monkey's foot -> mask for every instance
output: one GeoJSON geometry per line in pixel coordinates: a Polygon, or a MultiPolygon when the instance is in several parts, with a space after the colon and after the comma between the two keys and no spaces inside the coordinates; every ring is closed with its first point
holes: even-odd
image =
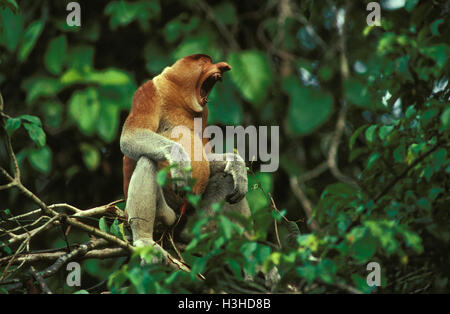
{"type": "Polygon", "coordinates": [[[133,245],[136,247],[150,247],[150,246],[154,248],[155,255],[151,257],[150,261],[146,261],[145,258],[141,257],[141,265],[144,265],[148,263],[151,264],[167,264],[168,262],[168,253],[159,245],[152,239],[146,238],[142,238],[135,241],[134,241],[133,245]]]}

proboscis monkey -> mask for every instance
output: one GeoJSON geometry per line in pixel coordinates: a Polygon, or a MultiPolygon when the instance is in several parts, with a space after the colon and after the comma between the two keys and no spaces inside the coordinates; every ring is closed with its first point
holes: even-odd
{"type": "Polygon", "coordinates": [[[236,210],[248,216],[250,213],[245,196],[247,192],[247,175],[245,163],[238,154],[227,153],[220,156],[209,151],[205,145],[207,141],[194,134],[194,118],[202,118],[202,128],[206,128],[208,113],[207,105],[209,94],[216,82],[221,79],[224,72],[231,70],[231,66],[224,62],[212,63],[211,57],[201,54],[187,56],[179,60],[171,66],[164,69],[162,73],[140,87],[134,95],[132,107],[123,127],[119,145],[123,154],[124,193],[126,198],[126,209],[133,236],[133,245],[138,246],[158,246],[153,240],[154,223],[157,216],[167,225],[172,225],[176,219],[175,211],[167,204],[164,190],[156,182],[157,170],[168,164],[178,165],[170,169],[170,177],[183,179],[175,182],[177,191],[185,185],[190,174],[196,181],[192,191],[197,194],[202,194],[202,203],[207,206],[225,199],[225,210],[236,210]],[[190,142],[186,143],[182,136],[176,138],[172,136],[174,127],[184,126],[190,133],[190,142]],[[201,143],[200,148],[203,152],[194,158],[194,140],[201,143]],[[185,170],[191,168],[193,173],[185,170]]]}

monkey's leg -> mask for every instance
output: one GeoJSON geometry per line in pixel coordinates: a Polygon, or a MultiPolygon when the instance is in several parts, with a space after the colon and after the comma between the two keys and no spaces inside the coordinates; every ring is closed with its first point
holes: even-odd
{"type": "MultiPolygon", "coordinates": [[[[176,219],[176,215],[172,208],[169,207],[165,200],[163,191],[161,186],[157,186],[157,200],[156,215],[157,217],[162,219],[165,225],[170,226],[174,224],[176,219]]],[[[155,184],[156,182],[156,173],[154,177],[155,179],[155,184]]]]}
{"type": "Polygon", "coordinates": [[[167,204],[162,193],[161,187],[157,184],[156,180],[157,170],[156,163],[145,157],[141,157],[137,163],[129,184],[128,195],[126,207],[133,236],[133,242],[135,246],[146,246],[151,245],[156,246],[153,240],[153,232],[155,217],[162,218],[163,222],[168,225],[172,225],[175,221],[176,217],[175,213],[167,204]]]}
{"type": "Polygon", "coordinates": [[[146,243],[153,244],[153,230],[156,212],[157,200],[156,166],[154,162],[145,157],[141,157],[137,163],[131,178],[128,190],[128,196],[126,204],[126,209],[128,216],[129,223],[131,227],[133,236],[133,242],[135,246],[146,243]]]}

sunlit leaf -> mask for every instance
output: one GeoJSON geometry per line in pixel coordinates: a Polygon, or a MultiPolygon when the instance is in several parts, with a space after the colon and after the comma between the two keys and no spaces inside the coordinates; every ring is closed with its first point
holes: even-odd
{"type": "Polygon", "coordinates": [[[311,87],[300,86],[296,79],[291,79],[286,81],[283,87],[290,97],[290,101],[288,117],[289,126],[294,134],[304,135],[310,133],[318,128],[327,121],[333,110],[333,98],[328,92],[316,90],[311,87]]]}
{"type": "Polygon", "coordinates": [[[60,74],[62,70],[66,56],[67,52],[67,41],[65,36],[61,35],[51,40],[48,45],[44,58],[44,63],[48,71],[53,74],[60,74]]]}
{"type": "Polygon", "coordinates": [[[238,89],[241,93],[243,97],[257,107],[260,107],[262,102],[267,97],[268,88],[272,81],[272,77],[271,70],[268,63],[267,57],[261,52],[253,50],[249,50],[247,51],[231,53],[228,57],[229,63],[232,67],[231,74],[232,79],[238,89]]]}
{"type": "Polygon", "coordinates": [[[96,89],[92,88],[88,88],[88,89],[80,91],[75,91],[72,95],[69,101],[69,115],[72,120],[76,122],[80,129],[87,134],[90,135],[94,132],[97,126],[100,109],[100,103],[98,97],[98,93],[96,89]]]}

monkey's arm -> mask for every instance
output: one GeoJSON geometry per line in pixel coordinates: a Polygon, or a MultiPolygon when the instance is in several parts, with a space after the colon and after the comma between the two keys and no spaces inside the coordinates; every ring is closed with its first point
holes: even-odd
{"type": "Polygon", "coordinates": [[[182,146],[180,144],[173,141],[150,130],[144,129],[136,129],[131,131],[126,128],[124,128],[121,135],[120,142],[120,146],[122,153],[136,161],[142,156],[145,156],[154,161],[163,161],[167,160],[171,163],[174,162],[185,161],[189,162],[189,157],[182,146]]]}
{"type": "Polygon", "coordinates": [[[210,163],[210,175],[212,176],[215,174],[220,172],[228,174],[233,178],[234,190],[226,197],[226,201],[230,203],[236,203],[244,198],[248,190],[248,186],[247,171],[245,163],[243,159],[237,154],[230,153],[220,154],[210,153],[212,154],[208,154],[208,159],[210,163]]]}
{"type": "MultiPolygon", "coordinates": [[[[120,147],[123,154],[137,162],[142,155],[155,162],[168,160],[170,164],[176,163],[180,166],[171,168],[171,178],[180,177],[187,180],[189,174],[183,170],[187,167],[191,168],[189,157],[181,145],[156,133],[159,125],[161,114],[161,102],[156,89],[152,81],[149,81],[138,89],[133,97],[133,104],[129,115],[124,124],[120,140],[120,147]]],[[[182,186],[177,184],[177,188],[182,186]]]]}
{"type": "Polygon", "coordinates": [[[171,165],[176,163],[179,167],[174,167],[170,170],[172,178],[180,178],[183,180],[175,187],[180,188],[186,184],[190,174],[186,169],[191,167],[190,159],[183,147],[180,144],[166,138],[148,129],[137,129],[131,130],[125,125],[120,138],[120,146],[122,153],[136,161],[138,161],[141,156],[144,156],[156,162],[168,160],[171,165]]]}

